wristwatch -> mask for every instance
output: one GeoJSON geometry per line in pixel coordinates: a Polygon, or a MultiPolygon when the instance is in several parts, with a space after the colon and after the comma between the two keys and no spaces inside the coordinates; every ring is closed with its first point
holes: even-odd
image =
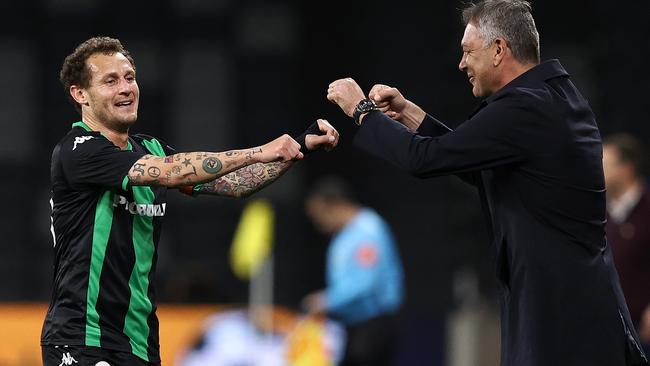
{"type": "Polygon", "coordinates": [[[375,110],[379,109],[378,108],[374,101],[373,101],[369,99],[362,99],[357,105],[353,113],[353,118],[356,124],[360,126],[360,117],[361,115],[369,112],[375,110]]]}

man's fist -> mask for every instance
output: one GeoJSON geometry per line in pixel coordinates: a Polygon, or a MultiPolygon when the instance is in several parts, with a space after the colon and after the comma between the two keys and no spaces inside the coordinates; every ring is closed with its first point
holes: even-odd
{"type": "Polygon", "coordinates": [[[352,117],[356,106],[362,99],[365,99],[365,95],[359,85],[351,78],[337,79],[329,85],[327,93],[327,99],[336,104],[342,109],[344,113],[350,117],[352,117]]]}
{"type": "Polygon", "coordinates": [[[389,117],[396,120],[400,120],[401,114],[407,105],[407,101],[399,91],[398,89],[381,84],[376,84],[371,89],[369,96],[376,104],[380,111],[384,112],[389,117]]]}

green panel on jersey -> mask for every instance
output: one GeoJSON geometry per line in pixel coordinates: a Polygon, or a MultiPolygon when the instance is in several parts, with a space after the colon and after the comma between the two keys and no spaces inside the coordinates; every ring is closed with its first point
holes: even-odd
{"type": "Polygon", "coordinates": [[[96,208],[93,235],[87,297],[86,326],[86,345],[100,347],[100,341],[101,333],[99,325],[99,315],[96,309],[100,286],[100,279],[107,245],[112,225],[113,215],[113,194],[109,191],[105,191],[98,201],[96,208]]]}
{"type": "MultiPolygon", "coordinates": [[[[123,178],[121,186],[124,191],[126,191],[128,187],[129,180],[129,176],[128,175],[123,178]]],[[[132,151],[133,148],[132,147],[131,142],[127,140],[127,150],[132,151]]]]}
{"type": "MultiPolygon", "coordinates": [[[[151,269],[155,249],[153,237],[153,218],[145,215],[133,215],[133,240],[136,262],[129,281],[131,296],[128,311],[125,318],[124,333],[129,337],[133,354],[148,361],[148,339],[150,331],[148,323],[148,318],[152,310],[152,304],[148,296],[149,282],[149,274],[151,269]]],[[[137,204],[153,204],[155,196],[152,190],[146,186],[133,186],[132,190],[134,199],[137,204]]],[[[143,145],[153,154],[157,156],[165,156],[164,150],[158,140],[154,139],[150,140],[142,140],[143,145]]]]}
{"type": "Polygon", "coordinates": [[[128,187],[129,179],[128,175],[123,178],[123,180],[121,186],[124,191],[126,191],[128,187]]]}
{"type": "MultiPolygon", "coordinates": [[[[147,361],[149,360],[147,349],[150,330],[147,320],[152,310],[152,304],[148,296],[149,282],[149,274],[152,267],[154,252],[153,227],[153,217],[146,216],[144,211],[142,215],[138,214],[133,216],[133,242],[136,261],[129,282],[131,296],[128,311],[125,318],[124,333],[129,337],[133,354],[147,361]]],[[[137,204],[154,204],[154,192],[147,186],[133,186],[132,190],[134,199],[137,204]]]]}
{"type": "Polygon", "coordinates": [[[199,183],[194,186],[192,192],[192,196],[196,196],[200,191],[201,189],[204,185],[204,183],[199,183]]]}
{"type": "Polygon", "coordinates": [[[72,127],[81,127],[87,131],[91,131],[91,130],[83,121],[79,121],[72,124],[72,127]]]}
{"type": "Polygon", "coordinates": [[[150,139],[152,140],[142,140],[143,145],[153,154],[157,156],[166,156],[164,150],[162,146],[158,140],[154,138],[150,139]]]}

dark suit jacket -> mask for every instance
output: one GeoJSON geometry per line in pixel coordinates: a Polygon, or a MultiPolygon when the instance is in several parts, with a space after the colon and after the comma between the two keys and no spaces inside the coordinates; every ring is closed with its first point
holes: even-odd
{"type": "Polygon", "coordinates": [[[570,80],[568,74],[557,60],[550,60],[534,67],[485,100],[464,124],[453,131],[429,116],[415,133],[377,111],[367,114],[355,137],[355,145],[419,177],[425,178],[456,173],[478,186],[484,212],[489,222],[496,255],[496,272],[502,286],[502,366],[612,365],[643,364],[643,356],[624,301],[604,231],[606,213],[601,140],[594,116],[587,102],[570,80]]]}

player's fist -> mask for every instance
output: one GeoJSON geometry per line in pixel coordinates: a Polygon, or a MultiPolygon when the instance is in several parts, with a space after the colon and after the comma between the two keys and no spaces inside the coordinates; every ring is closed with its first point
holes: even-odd
{"type": "Polygon", "coordinates": [[[318,148],[322,148],[326,151],[330,151],[337,146],[339,139],[339,134],[337,130],[326,120],[322,119],[318,119],[317,122],[318,130],[319,128],[321,134],[307,134],[305,137],[305,145],[308,150],[317,150],[318,148]]]}
{"type": "Polygon", "coordinates": [[[264,162],[262,163],[277,161],[286,161],[302,159],[303,155],[300,151],[300,145],[290,136],[285,134],[268,143],[259,147],[260,151],[258,158],[259,162],[264,162]]]}

